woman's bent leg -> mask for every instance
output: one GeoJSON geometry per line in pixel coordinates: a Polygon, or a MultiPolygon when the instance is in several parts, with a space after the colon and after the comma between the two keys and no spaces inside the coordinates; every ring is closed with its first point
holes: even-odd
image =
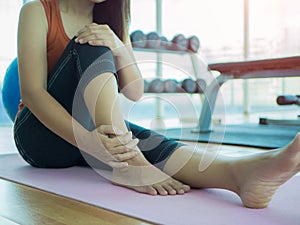
{"type": "MultiPolygon", "coordinates": [[[[52,132],[41,123],[31,112],[27,107],[24,107],[20,113],[14,125],[14,137],[17,148],[23,158],[31,165],[36,167],[51,168],[69,167],[77,164],[81,157],[79,150],[52,132]]],[[[56,65],[48,76],[48,89],[50,89],[49,93],[61,103],[65,108],[70,108],[69,103],[70,101],[72,104],[72,94],[76,88],[78,82],[77,73],[72,52],[74,45],[71,41],[60,58],[56,65]]],[[[49,107],[46,104],[45,107],[49,107]]]]}
{"type": "MultiPolygon", "coordinates": [[[[33,115],[29,109],[25,107],[20,113],[14,125],[14,132],[15,142],[18,149],[23,158],[30,164],[37,167],[48,167],[57,168],[74,166],[82,162],[83,158],[80,150],[67,142],[49,130],[33,115]]],[[[48,85],[47,90],[71,115],[72,113],[74,95],[77,89],[78,83],[84,70],[101,55],[103,50],[86,45],[80,45],[71,40],[57,63],[48,76],[48,85]]],[[[85,112],[81,122],[87,129],[92,128],[91,119],[85,106],[81,110],[85,112]]]]}
{"type": "MultiPolygon", "coordinates": [[[[113,126],[124,132],[128,132],[128,129],[124,120],[118,100],[117,81],[112,72],[106,72],[100,73],[92,79],[86,78],[90,82],[85,82],[82,89],[85,102],[90,113],[91,114],[96,127],[104,124],[113,126]]],[[[165,195],[170,194],[183,193],[190,188],[169,177],[160,170],[149,163],[141,153],[134,158],[127,161],[129,164],[130,169],[124,171],[118,170],[114,170],[114,176],[113,180],[116,184],[128,187],[140,192],[152,194],[158,194],[165,195]],[[143,174],[143,176],[135,176],[138,174],[143,174]]],[[[90,69],[92,69],[92,65],[90,69]]]]}

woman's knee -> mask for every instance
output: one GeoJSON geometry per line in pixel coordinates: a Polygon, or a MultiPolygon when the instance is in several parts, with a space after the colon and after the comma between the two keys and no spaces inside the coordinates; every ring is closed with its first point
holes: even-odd
{"type": "Polygon", "coordinates": [[[83,46],[78,47],[78,51],[79,53],[77,63],[78,71],[82,72],[81,73],[81,77],[78,86],[79,90],[84,93],[88,85],[92,83],[98,83],[102,86],[102,84],[112,84],[115,86],[117,83],[118,78],[113,56],[109,48],[100,46],[83,45],[83,46]]]}
{"type": "Polygon", "coordinates": [[[83,73],[87,68],[88,68],[94,63],[99,63],[108,61],[114,64],[114,59],[113,55],[111,51],[108,47],[102,46],[92,46],[88,44],[75,44],[74,48],[75,52],[75,53],[78,57],[78,61],[77,66],[79,66],[83,73]]]}

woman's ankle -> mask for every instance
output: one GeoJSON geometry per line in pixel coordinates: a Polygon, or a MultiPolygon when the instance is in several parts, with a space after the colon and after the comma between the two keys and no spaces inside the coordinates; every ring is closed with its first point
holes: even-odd
{"type": "Polygon", "coordinates": [[[134,166],[147,166],[151,165],[147,160],[142,153],[137,154],[134,158],[133,158],[129,160],[126,161],[129,165],[134,166]]]}

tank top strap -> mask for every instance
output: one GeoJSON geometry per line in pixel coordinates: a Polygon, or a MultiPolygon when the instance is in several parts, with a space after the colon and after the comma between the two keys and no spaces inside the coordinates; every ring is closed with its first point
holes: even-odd
{"type": "Polygon", "coordinates": [[[48,24],[47,43],[47,56],[48,68],[48,72],[51,72],[50,71],[56,63],[61,55],[64,49],[70,40],[66,33],[64,29],[60,11],[59,7],[59,3],[58,0],[40,0],[44,8],[47,19],[48,24]]]}

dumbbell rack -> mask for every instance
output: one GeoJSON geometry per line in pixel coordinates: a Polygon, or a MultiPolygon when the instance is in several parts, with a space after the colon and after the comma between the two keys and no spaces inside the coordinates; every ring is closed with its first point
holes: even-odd
{"type": "MultiPolygon", "coordinates": [[[[179,51],[163,49],[157,49],[139,48],[135,48],[132,50],[139,52],[144,52],[155,53],[157,54],[157,58],[160,59],[162,53],[163,54],[168,54],[185,55],[189,55],[192,64],[195,77],[195,78],[199,78],[199,77],[201,73],[199,61],[197,57],[197,53],[190,52],[186,51],[179,51]]],[[[160,66],[160,64],[157,64],[157,73],[161,73],[162,72],[160,66]]],[[[156,74],[159,76],[162,74],[156,74]]]]}
{"type": "MultiPolygon", "coordinates": [[[[203,66],[200,62],[198,57],[199,57],[198,53],[193,52],[189,51],[172,50],[164,49],[160,49],[140,48],[133,48],[134,52],[149,53],[156,54],[156,72],[155,77],[158,78],[162,78],[163,74],[162,64],[158,62],[162,61],[162,55],[165,54],[188,56],[190,62],[192,67],[191,70],[192,70],[192,74],[190,75],[193,75],[195,79],[201,78],[203,71],[203,66]]],[[[157,118],[157,119],[161,119],[163,113],[161,100],[158,98],[156,102],[157,118]]],[[[204,66],[207,67],[207,65],[204,66]]]]}

